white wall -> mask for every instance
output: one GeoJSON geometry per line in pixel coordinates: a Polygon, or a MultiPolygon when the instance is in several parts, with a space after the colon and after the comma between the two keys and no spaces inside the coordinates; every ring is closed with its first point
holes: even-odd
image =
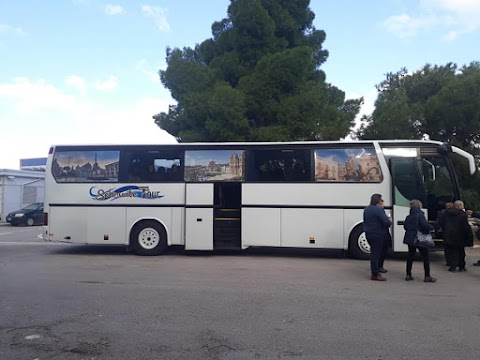
{"type": "Polygon", "coordinates": [[[1,218],[0,222],[5,222],[6,215],[10,212],[18,210],[32,202],[43,202],[44,198],[44,178],[45,174],[43,172],[25,171],[0,169],[0,214],[1,218]],[[25,187],[35,187],[37,190],[32,192],[37,194],[33,197],[27,197],[27,204],[24,200],[24,191],[25,187]]]}

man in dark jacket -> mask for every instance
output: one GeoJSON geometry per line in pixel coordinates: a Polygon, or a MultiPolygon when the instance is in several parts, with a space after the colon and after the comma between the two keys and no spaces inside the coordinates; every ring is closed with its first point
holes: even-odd
{"type": "Polygon", "coordinates": [[[461,272],[466,271],[465,254],[465,246],[473,246],[473,236],[471,228],[468,222],[468,218],[464,210],[464,203],[458,200],[454,202],[454,206],[452,208],[445,210],[445,216],[437,219],[437,226],[443,228],[444,246],[450,254],[450,266],[448,270],[452,272],[460,271],[461,272]]]}
{"type": "MultiPolygon", "coordinates": [[[[445,209],[444,209],[439,212],[438,211],[437,219],[435,225],[435,230],[438,231],[441,229],[438,224],[443,223],[444,223],[445,217],[445,212],[449,209],[453,207],[455,205],[451,202],[447,202],[445,205],[445,209]]],[[[447,247],[444,247],[444,254],[446,263],[445,265],[450,267],[451,265],[451,256],[447,247]]]]}
{"type": "Polygon", "coordinates": [[[381,194],[373,194],[370,201],[370,205],[364,209],[363,217],[364,221],[363,225],[367,240],[371,248],[370,258],[371,266],[371,280],[384,281],[387,279],[380,275],[379,262],[387,235],[391,222],[387,216],[383,208],[383,200],[381,194]]]}
{"type": "MultiPolygon", "coordinates": [[[[392,246],[392,238],[389,230],[387,230],[385,239],[384,240],[382,249],[379,258],[378,266],[379,268],[379,272],[383,274],[383,273],[387,273],[387,270],[382,266],[384,266],[384,262],[387,256],[389,248],[393,247],[392,246]]],[[[382,200],[378,205],[383,208],[384,208],[384,201],[382,200]]],[[[389,216],[389,220],[391,221],[391,219],[389,216]]]]}
{"type": "MultiPolygon", "coordinates": [[[[475,233],[475,237],[479,240],[480,240],[480,213],[472,210],[466,210],[466,213],[470,224],[475,233]]],[[[480,260],[479,260],[472,265],[476,266],[480,266],[480,260]]]]}

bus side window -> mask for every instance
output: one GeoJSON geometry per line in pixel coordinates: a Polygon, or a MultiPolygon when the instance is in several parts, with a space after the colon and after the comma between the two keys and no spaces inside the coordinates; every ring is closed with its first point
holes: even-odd
{"type": "Polygon", "coordinates": [[[152,164],[152,166],[151,179],[153,181],[162,182],[167,180],[167,175],[166,170],[163,166],[159,166],[155,171],[155,169],[152,164]]]}
{"type": "Polygon", "coordinates": [[[259,166],[257,174],[258,174],[257,181],[270,181],[274,179],[270,170],[270,164],[267,162],[266,162],[259,166]]]}
{"type": "Polygon", "coordinates": [[[250,181],[269,182],[286,182],[307,181],[311,181],[311,173],[309,169],[310,165],[309,159],[311,154],[309,150],[287,150],[283,151],[271,150],[254,150],[250,153],[254,160],[250,160],[254,165],[254,176],[248,176],[250,181]]]}
{"type": "Polygon", "coordinates": [[[171,166],[168,176],[169,174],[169,180],[172,181],[179,181],[180,179],[180,170],[178,166],[179,165],[174,164],[171,166]]]}
{"type": "Polygon", "coordinates": [[[134,163],[129,166],[128,180],[131,181],[141,181],[142,179],[140,174],[140,170],[139,165],[138,163],[134,163]]]}

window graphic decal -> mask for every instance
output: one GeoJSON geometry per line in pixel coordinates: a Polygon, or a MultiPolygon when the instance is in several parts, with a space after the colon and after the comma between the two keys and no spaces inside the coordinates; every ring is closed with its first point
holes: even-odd
{"type": "Polygon", "coordinates": [[[244,163],[245,155],[243,150],[209,150],[203,151],[186,151],[185,156],[185,181],[194,182],[223,181],[244,181],[244,163]]]}
{"type": "Polygon", "coordinates": [[[383,177],[377,155],[374,148],[356,148],[354,149],[317,149],[315,152],[315,181],[361,182],[381,182],[383,177]]]}
{"type": "Polygon", "coordinates": [[[52,169],[53,174],[57,182],[118,182],[119,160],[119,151],[66,151],[64,152],[56,152],[53,160],[52,169]]]}

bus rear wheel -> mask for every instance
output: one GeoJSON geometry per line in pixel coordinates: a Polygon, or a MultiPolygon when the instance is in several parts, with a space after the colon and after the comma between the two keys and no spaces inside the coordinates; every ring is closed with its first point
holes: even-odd
{"type": "Polygon", "coordinates": [[[352,257],[356,259],[364,260],[368,260],[370,257],[370,246],[367,241],[365,233],[363,230],[363,225],[359,225],[354,228],[350,235],[349,240],[349,252],[352,257]]]}
{"type": "Polygon", "coordinates": [[[131,233],[131,242],[137,255],[146,256],[152,256],[159,255],[165,252],[167,248],[167,237],[165,229],[156,221],[149,220],[147,221],[143,221],[134,226],[131,233]]]}

